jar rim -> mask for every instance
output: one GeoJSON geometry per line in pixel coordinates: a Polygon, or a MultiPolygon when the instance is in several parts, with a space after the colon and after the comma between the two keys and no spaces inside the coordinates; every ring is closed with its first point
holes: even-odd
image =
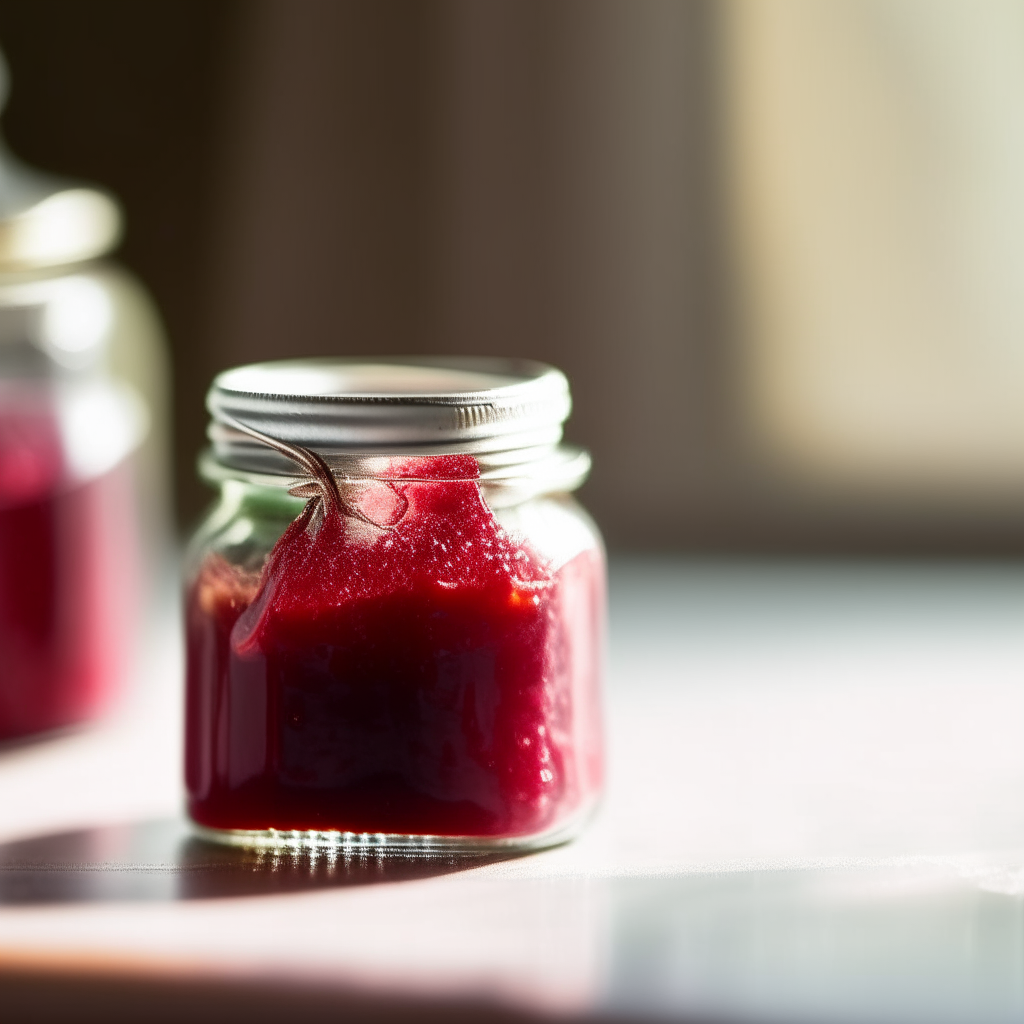
{"type": "MultiPolygon", "coordinates": [[[[481,474],[474,480],[502,505],[514,504],[543,494],[575,491],[587,478],[591,465],[590,454],[584,449],[567,445],[559,445],[541,451],[519,452],[520,458],[515,460],[481,456],[476,457],[481,474]]],[[[201,453],[197,466],[200,477],[209,484],[217,487],[231,480],[259,487],[288,490],[305,479],[293,464],[287,472],[268,472],[236,467],[222,461],[211,446],[201,453]]],[[[414,482],[408,475],[391,476],[381,466],[381,457],[331,451],[320,453],[340,482],[375,481],[414,482]]],[[[442,478],[432,477],[426,482],[443,482],[442,478]]],[[[397,458],[414,453],[394,453],[397,458]]],[[[421,450],[413,457],[424,457],[421,450]]]]}

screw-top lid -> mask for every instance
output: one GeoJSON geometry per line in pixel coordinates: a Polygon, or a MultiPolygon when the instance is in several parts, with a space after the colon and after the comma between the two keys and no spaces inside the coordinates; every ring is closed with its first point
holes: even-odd
{"type": "Polygon", "coordinates": [[[562,425],[572,409],[568,383],[561,371],[540,363],[516,360],[408,357],[404,358],[295,360],[248,365],[217,375],[206,398],[213,419],[208,432],[219,465],[256,474],[295,475],[295,469],[286,457],[231,426],[238,423],[285,442],[316,450],[333,466],[343,466],[360,457],[462,453],[477,455],[485,476],[521,470],[524,464],[566,467],[571,461],[580,480],[589,466],[587,454],[560,446],[562,425]]]}
{"type": "MultiPolygon", "coordinates": [[[[113,248],[121,235],[121,216],[117,202],[106,192],[34,170],[13,157],[0,140],[0,273],[28,271],[74,263],[97,257],[113,248]]],[[[9,78],[6,63],[0,53],[0,109],[5,104],[9,89],[9,78]]]]}

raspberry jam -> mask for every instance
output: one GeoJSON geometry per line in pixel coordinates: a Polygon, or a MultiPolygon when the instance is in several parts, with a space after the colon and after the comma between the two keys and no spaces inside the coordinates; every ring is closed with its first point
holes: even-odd
{"type": "Polygon", "coordinates": [[[599,544],[588,545],[558,565],[537,551],[525,536],[504,529],[482,497],[477,459],[459,456],[391,460],[381,480],[341,490],[346,502],[326,508],[312,499],[274,545],[260,571],[249,571],[212,549],[202,557],[187,596],[187,774],[190,814],[200,825],[221,830],[290,830],[418,836],[514,838],[550,834],[592,805],[601,784],[600,675],[603,644],[604,566],[599,544]]]}
{"type": "Polygon", "coordinates": [[[0,409],[0,740],[55,729],[90,717],[104,706],[114,691],[123,666],[129,594],[134,568],[132,492],[124,464],[83,482],[69,478],[55,418],[49,410],[11,401],[8,395],[0,409]]]}

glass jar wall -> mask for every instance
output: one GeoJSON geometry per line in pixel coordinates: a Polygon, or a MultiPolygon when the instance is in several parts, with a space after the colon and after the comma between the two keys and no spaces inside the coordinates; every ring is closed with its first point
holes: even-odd
{"type": "Polygon", "coordinates": [[[602,779],[601,683],[604,647],[605,568],[597,529],[569,493],[587,472],[587,455],[556,444],[569,403],[562,375],[534,364],[391,364],[373,367],[337,361],[265,365],[221,375],[211,392],[214,446],[201,465],[221,493],[192,545],[186,603],[188,661],[186,767],[190,814],[207,835],[232,842],[430,850],[544,845],[572,835],[595,805],[602,779]],[[482,391],[491,393],[493,423],[479,424],[482,391]],[[513,397],[502,409],[502,388],[535,393],[513,397]],[[449,420],[447,443],[429,420],[449,420]],[[425,431],[441,443],[412,450],[425,431]],[[293,407],[315,396],[305,416],[293,407]],[[316,451],[296,442],[319,437],[316,451]]]}
{"type": "MultiPolygon", "coordinates": [[[[146,433],[154,412],[161,427],[166,384],[159,324],[141,287],[115,265],[100,260],[119,240],[122,220],[116,202],[104,192],[38,172],[18,162],[0,142],[0,741],[41,732],[87,720],[105,707],[118,690],[130,662],[142,584],[139,535],[145,536],[147,554],[157,547],[166,497],[162,431],[146,433]],[[140,475],[131,457],[145,444],[140,475]]],[[[6,73],[0,56],[0,106],[6,90],[6,73]]]]}
{"type": "Polygon", "coordinates": [[[139,509],[131,457],[146,432],[147,406],[135,390],[107,372],[105,356],[117,311],[108,291],[80,269],[78,273],[34,277],[0,273],[0,653],[0,739],[25,736],[82,721],[103,710],[117,692],[129,662],[141,583],[139,509]]]}

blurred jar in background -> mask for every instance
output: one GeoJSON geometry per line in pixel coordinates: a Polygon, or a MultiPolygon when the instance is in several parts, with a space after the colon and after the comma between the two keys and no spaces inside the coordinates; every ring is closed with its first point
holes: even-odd
{"type": "Polygon", "coordinates": [[[722,8],[726,110],[737,261],[743,293],[742,399],[762,455],[810,484],[848,494],[937,500],[946,507],[979,503],[1015,507],[1024,488],[1024,3],[1018,0],[733,0],[722,8]]]}
{"type": "MultiPolygon", "coordinates": [[[[31,171],[0,148],[0,739],[31,734],[85,720],[100,711],[116,693],[132,653],[145,581],[143,551],[155,552],[161,537],[166,465],[159,431],[146,440],[152,409],[161,423],[167,374],[158,322],[142,289],[123,270],[97,260],[117,243],[121,228],[117,204],[102,192],[31,171]],[[132,459],[144,443],[144,457],[132,459]]],[[[0,103],[6,95],[6,71],[0,64],[0,103]]]]}

